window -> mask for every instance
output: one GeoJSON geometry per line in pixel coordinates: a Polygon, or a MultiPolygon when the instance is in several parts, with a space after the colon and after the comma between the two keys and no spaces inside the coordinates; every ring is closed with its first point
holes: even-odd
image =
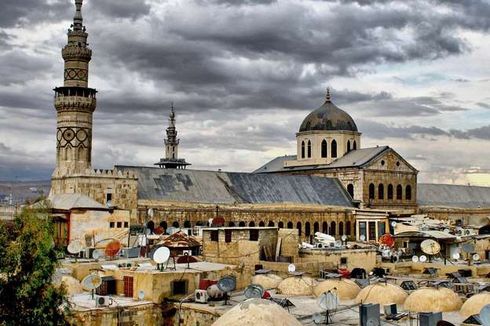
{"type": "Polygon", "coordinates": [[[353,142],[353,150],[356,150],[357,148],[357,144],[355,140],[353,142]]]}
{"type": "Polygon", "coordinates": [[[232,230],[228,229],[226,229],[225,232],[225,242],[227,243],[231,242],[232,238],[232,230]]]}
{"type": "Polygon", "coordinates": [[[110,222],[109,224],[111,225],[108,227],[113,228],[115,227],[115,222],[110,222]]]}
{"type": "Polygon", "coordinates": [[[311,142],[312,141],[308,140],[307,149],[307,154],[308,158],[311,158],[312,153],[311,142]]]}
{"type": "Polygon", "coordinates": [[[305,224],[305,234],[306,236],[310,236],[311,232],[310,228],[310,224],[311,223],[307,222],[305,224]]]}
{"type": "Polygon", "coordinates": [[[284,224],[281,220],[278,224],[278,228],[284,228],[284,224]]]}
{"type": "Polygon", "coordinates": [[[402,187],[401,185],[397,185],[396,192],[396,199],[398,200],[402,200],[402,187]]]}
{"type": "Polygon", "coordinates": [[[179,222],[175,221],[176,222],[173,222],[172,226],[176,228],[179,228],[179,222]]]}
{"type": "Polygon", "coordinates": [[[328,224],[327,222],[323,222],[322,225],[322,233],[328,234],[328,224]]]}
{"type": "Polygon", "coordinates": [[[364,236],[367,241],[367,233],[366,222],[359,222],[359,237],[364,236]]]}
{"type": "Polygon", "coordinates": [[[378,222],[378,235],[380,236],[385,234],[386,232],[386,223],[384,222],[378,222]]]}
{"type": "Polygon", "coordinates": [[[259,227],[264,227],[265,225],[266,224],[262,221],[259,222],[259,227]]]}
{"type": "Polygon", "coordinates": [[[327,156],[327,141],[325,140],[323,140],[321,144],[321,156],[322,158],[326,158],[327,156]]]}
{"type": "Polygon", "coordinates": [[[251,229],[249,235],[249,240],[252,241],[258,241],[259,235],[259,230],[257,229],[251,229]]]}
{"type": "Polygon", "coordinates": [[[368,224],[368,229],[369,227],[368,233],[369,231],[369,236],[368,240],[371,241],[375,241],[376,239],[376,222],[372,221],[371,220],[368,224]]]}
{"type": "Polygon", "coordinates": [[[275,225],[273,221],[269,221],[268,224],[269,227],[274,227],[275,225]]]}
{"type": "Polygon", "coordinates": [[[351,235],[351,223],[352,222],[348,221],[346,223],[346,228],[345,232],[346,230],[345,234],[347,235],[351,235]]]}
{"type": "Polygon", "coordinates": [[[384,186],[383,184],[379,184],[378,189],[378,199],[382,200],[383,198],[384,200],[384,186]]]}
{"type": "Polygon", "coordinates": [[[246,225],[244,221],[240,221],[239,223],[239,227],[245,227],[245,225],[246,225]]]}
{"type": "Polygon", "coordinates": [[[191,228],[191,222],[189,221],[185,221],[184,224],[184,228],[191,228]]]}
{"type": "Polygon", "coordinates": [[[124,222],[124,228],[128,228],[129,226],[129,222],[125,221],[127,222],[124,222]]]}
{"type": "Polygon", "coordinates": [[[249,227],[255,227],[255,225],[254,221],[250,221],[252,222],[249,222],[249,227]]]}
{"type": "Polygon", "coordinates": [[[394,185],[390,184],[388,186],[388,191],[387,196],[388,200],[393,200],[393,186],[394,185]]]}
{"type": "Polygon", "coordinates": [[[107,193],[106,196],[106,202],[107,204],[111,204],[112,200],[112,193],[107,193]]]}
{"type": "Polygon", "coordinates": [[[292,222],[288,222],[287,224],[287,228],[289,229],[293,229],[293,223],[292,222]]]}
{"type": "Polygon", "coordinates": [[[181,280],[183,281],[173,281],[172,284],[172,295],[179,295],[186,294],[187,292],[187,281],[185,280],[181,280]]]}
{"type": "Polygon", "coordinates": [[[331,145],[331,156],[332,158],[336,158],[337,156],[337,144],[336,140],[332,140],[331,145]]]}
{"type": "Polygon", "coordinates": [[[343,222],[339,222],[339,228],[338,232],[339,230],[339,235],[341,235],[341,237],[344,233],[344,226],[343,222]]]}
{"type": "Polygon", "coordinates": [[[167,229],[167,222],[166,221],[162,221],[158,224],[165,230],[167,229]]]}
{"type": "Polygon", "coordinates": [[[211,241],[217,242],[219,238],[219,235],[218,230],[212,230],[210,234],[211,241]]]}
{"type": "Polygon", "coordinates": [[[301,222],[297,222],[298,235],[299,233],[300,237],[302,233],[302,226],[301,222]]]}
{"type": "Polygon", "coordinates": [[[340,264],[344,265],[347,264],[347,257],[341,257],[340,260],[340,264]]]}
{"type": "Polygon", "coordinates": [[[314,233],[319,232],[319,224],[320,223],[316,222],[314,224],[314,233]]]}
{"type": "Polygon", "coordinates": [[[347,190],[351,197],[354,198],[354,188],[353,184],[348,184],[347,186],[347,190]]]}
{"type": "Polygon", "coordinates": [[[301,158],[305,158],[305,143],[306,142],[302,141],[301,146],[301,158]]]}
{"type": "Polygon", "coordinates": [[[122,222],[117,222],[117,228],[122,228],[122,222]]]}
{"type": "Polygon", "coordinates": [[[235,223],[231,221],[230,223],[229,221],[229,227],[234,227],[235,225],[235,223]]]}
{"type": "Polygon", "coordinates": [[[384,166],[385,165],[385,161],[383,160],[381,160],[381,165],[384,166]]]}
{"type": "Polygon", "coordinates": [[[351,144],[349,139],[347,142],[347,153],[351,151],[351,144]]]}
{"type": "Polygon", "coordinates": [[[331,236],[335,236],[336,234],[336,223],[333,221],[332,220],[330,227],[330,234],[331,236]]]}
{"type": "Polygon", "coordinates": [[[369,199],[374,199],[375,197],[375,188],[374,184],[371,183],[369,186],[369,199]]]}
{"type": "Polygon", "coordinates": [[[405,191],[406,191],[405,195],[405,199],[407,200],[411,200],[412,198],[411,190],[411,186],[409,185],[407,185],[405,191]]]}

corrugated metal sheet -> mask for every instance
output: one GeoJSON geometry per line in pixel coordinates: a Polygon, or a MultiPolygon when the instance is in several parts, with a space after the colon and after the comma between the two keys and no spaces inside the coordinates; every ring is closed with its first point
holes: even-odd
{"type": "Polygon", "coordinates": [[[433,184],[417,184],[417,199],[418,205],[423,206],[457,207],[462,208],[490,208],[490,187],[482,187],[455,185],[433,184]]]}
{"type": "Polygon", "coordinates": [[[127,167],[119,166],[117,169],[134,171],[138,177],[138,199],[177,201],[201,203],[292,203],[315,204],[352,207],[351,199],[337,179],[320,177],[239,173],[232,173],[211,171],[193,170],[164,169],[148,167],[127,167]]]}
{"type": "Polygon", "coordinates": [[[68,210],[74,208],[104,208],[104,205],[101,204],[87,196],[80,194],[60,194],[54,195],[49,197],[48,200],[51,202],[52,208],[68,210]]]}

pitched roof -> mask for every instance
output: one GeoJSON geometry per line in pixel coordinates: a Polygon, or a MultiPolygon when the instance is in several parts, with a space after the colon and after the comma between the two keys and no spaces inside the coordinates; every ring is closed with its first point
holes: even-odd
{"type": "Polygon", "coordinates": [[[182,231],[178,231],[162,240],[160,243],[169,248],[189,248],[196,247],[202,245],[193,237],[189,236],[182,231]]]}
{"type": "Polygon", "coordinates": [[[457,185],[435,184],[423,184],[419,183],[417,186],[417,202],[419,206],[433,206],[446,207],[469,208],[490,208],[490,187],[469,186],[457,185]]]}
{"type": "Polygon", "coordinates": [[[216,204],[221,203],[259,203],[264,204],[285,203],[315,204],[348,207],[352,207],[351,198],[337,179],[320,177],[284,175],[273,175],[208,171],[199,170],[165,169],[146,167],[117,166],[116,168],[125,171],[133,171],[138,177],[138,199],[173,201],[216,204]]]}
{"type": "Polygon", "coordinates": [[[56,209],[61,209],[68,210],[74,208],[105,208],[105,206],[87,196],[80,194],[59,194],[57,195],[53,195],[48,198],[51,203],[52,207],[56,209]]]}

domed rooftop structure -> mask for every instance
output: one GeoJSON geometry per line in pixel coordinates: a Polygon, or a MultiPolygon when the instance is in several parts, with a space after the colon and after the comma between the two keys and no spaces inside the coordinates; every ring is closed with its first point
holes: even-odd
{"type": "Polygon", "coordinates": [[[482,308],[486,305],[490,304],[490,292],[483,292],[470,297],[462,306],[460,312],[460,314],[464,316],[464,317],[468,317],[474,315],[479,314],[482,308]]]}
{"type": "Polygon", "coordinates": [[[319,297],[322,293],[334,290],[338,296],[339,300],[350,300],[355,299],[358,294],[362,289],[353,281],[349,279],[341,279],[339,280],[329,279],[319,283],[313,290],[315,296],[319,297]]]}
{"type": "Polygon", "coordinates": [[[313,131],[317,130],[322,131],[352,131],[357,132],[358,130],[356,124],[350,115],[336,106],[336,105],[332,103],[329,89],[327,89],[326,101],[323,105],[309,114],[303,121],[300,127],[299,132],[313,131]]]}
{"type": "Polygon", "coordinates": [[[359,293],[355,299],[356,303],[371,303],[383,305],[392,304],[403,304],[408,295],[402,288],[397,285],[392,284],[388,283],[375,283],[377,284],[372,284],[362,289],[359,293]]]}
{"type": "Polygon", "coordinates": [[[456,293],[450,289],[442,287],[439,288],[421,288],[411,293],[405,301],[404,306],[405,309],[413,312],[448,312],[458,310],[462,307],[462,301],[456,293]]]}
{"type": "Polygon", "coordinates": [[[283,279],[279,276],[274,274],[270,274],[262,275],[264,274],[259,274],[252,277],[252,284],[255,284],[260,285],[265,289],[276,289],[283,279]]]}
{"type": "Polygon", "coordinates": [[[285,279],[279,283],[277,288],[280,293],[289,296],[310,296],[313,294],[313,290],[318,283],[317,281],[309,277],[305,276],[299,277],[294,276],[285,279]]]}

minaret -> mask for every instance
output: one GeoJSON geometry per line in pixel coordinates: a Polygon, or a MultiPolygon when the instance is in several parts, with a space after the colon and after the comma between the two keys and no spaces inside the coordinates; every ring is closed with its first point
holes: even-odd
{"type": "Polygon", "coordinates": [[[154,164],[159,166],[161,168],[172,168],[185,169],[186,166],[191,164],[186,162],[185,163],[185,159],[178,159],[178,146],[180,141],[177,137],[177,132],[175,124],[175,113],[174,108],[172,103],[170,112],[169,117],[169,125],[166,131],[167,138],[164,140],[165,148],[165,157],[160,159],[160,161],[154,164]]]}
{"type": "Polygon", "coordinates": [[[68,43],[62,50],[62,56],[64,60],[64,86],[55,88],[55,106],[57,113],[57,160],[54,175],[59,176],[67,176],[82,173],[91,168],[92,132],[92,125],[93,113],[96,107],[96,90],[88,87],[89,64],[92,54],[87,42],[88,35],[83,24],[81,9],[83,0],[75,0],[76,10],[73,23],[68,30],[68,43]]]}

